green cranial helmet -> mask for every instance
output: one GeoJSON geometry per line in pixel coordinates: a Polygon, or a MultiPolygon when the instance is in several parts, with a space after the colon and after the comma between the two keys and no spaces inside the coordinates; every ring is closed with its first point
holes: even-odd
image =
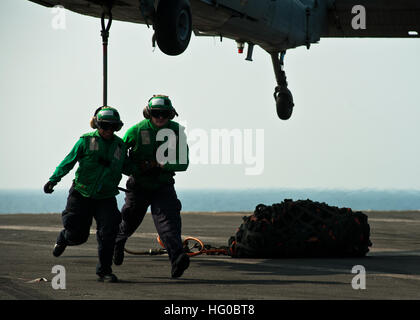
{"type": "Polygon", "coordinates": [[[96,116],[97,117],[97,121],[119,122],[121,122],[119,113],[118,112],[115,108],[109,107],[103,107],[103,108],[99,110],[96,116]]]}
{"type": "Polygon", "coordinates": [[[178,115],[174,107],[173,106],[171,101],[168,96],[164,95],[154,95],[153,97],[149,99],[147,106],[143,109],[143,114],[146,119],[150,119],[152,115],[153,110],[166,110],[168,113],[168,118],[171,119],[178,115]]]}
{"type": "Polygon", "coordinates": [[[162,95],[155,95],[149,100],[148,105],[148,107],[151,109],[162,109],[173,110],[173,107],[171,101],[168,96],[162,95]]]}
{"type": "Polygon", "coordinates": [[[106,128],[104,127],[110,128],[110,125],[116,131],[120,130],[123,124],[121,120],[120,121],[120,116],[118,112],[115,108],[104,106],[106,107],[103,107],[97,112],[96,117],[96,124],[98,128],[106,128]]]}

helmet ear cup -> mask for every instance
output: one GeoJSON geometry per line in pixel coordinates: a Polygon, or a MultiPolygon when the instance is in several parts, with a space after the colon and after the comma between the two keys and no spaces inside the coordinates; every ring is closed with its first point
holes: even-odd
{"type": "Polygon", "coordinates": [[[178,114],[175,109],[175,108],[172,107],[170,111],[169,119],[171,120],[174,119],[175,116],[178,116],[178,114]]]}
{"type": "Polygon", "coordinates": [[[123,125],[122,121],[118,126],[115,131],[118,132],[116,131],[120,131],[123,125]]]}
{"type": "Polygon", "coordinates": [[[143,110],[143,115],[145,119],[150,119],[151,117],[150,113],[149,106],[146,106],[143,110]]]}
{"type": "Polygon", "coordinates": [[[99,128],[97,122],[97,115],[99,111],[104,107],[102,106],[98,108],[95,111],[94,115],[91,119],[90,121],[90,125],[92,129],[97,129],[99,128]]]}
{"type": "Polygon", "coordinates": [[[96,118],[95,116],[91,118],[90,122],[90,126],[92,129],[96,129],[98,128],[97,125],[96,118]]]}
{"type": "Polygon", "coordinates": [[[169,120],[170,120],[174,119],[175,115],[175,113],[173,109],[171,109],[169,115],[169,120]]]}

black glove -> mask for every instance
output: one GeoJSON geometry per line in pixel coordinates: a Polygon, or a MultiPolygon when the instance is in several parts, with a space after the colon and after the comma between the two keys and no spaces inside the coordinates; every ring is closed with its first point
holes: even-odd
{"type": "Polygon", "coordinates": [[[48,194],[52,193],[54,191],[53,188],[56,184],[55,182],[49,181],[44,185],[44,192],[48,194]]]}

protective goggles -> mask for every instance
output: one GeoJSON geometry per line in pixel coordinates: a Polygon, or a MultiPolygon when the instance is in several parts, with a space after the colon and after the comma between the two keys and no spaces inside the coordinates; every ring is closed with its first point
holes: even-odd
{"type": "Polygon", "coordinates": [[[168,110],[156,109],[152,109],[150,113],[152,117],[157,118],[169,118],[170,114],[170,111],[168,110]]]}
{"type": "Polygon", "coordinates": [[[99,121],[98,122],[98,126],[100,129],[107,130],[117,131],[121,129],[122,125],[121,123],[117,122],[99,121]]]}

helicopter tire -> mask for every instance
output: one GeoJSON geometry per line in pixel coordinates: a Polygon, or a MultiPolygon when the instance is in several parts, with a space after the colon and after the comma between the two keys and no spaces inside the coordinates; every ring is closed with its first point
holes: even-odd
{"type": "Polygon", "coordinates": [[[283,88],[279,90],[276,89],[276,91],[274,95],[276,102],[276,109],[278,117],[282,120],[287,120],[291,117],[293,110],[294,105],[293,101],[293,97],[289,89],[285,88],[283,88]]]}
{"type": "Polygon", "coordinates": [[[188,46],[191,37],[192,29],[192,18],[190,5],[188,0],[160,0],[156,13],[155,25],[154,25],[157,44],[162,52],[168,55],[174,56],[183,53],[188,46]]]}

